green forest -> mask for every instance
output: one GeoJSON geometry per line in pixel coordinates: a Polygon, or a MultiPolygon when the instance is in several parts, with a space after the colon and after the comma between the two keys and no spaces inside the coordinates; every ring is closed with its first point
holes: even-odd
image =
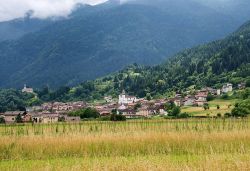
{"type": "Polygon", "coordinates": [[[60,100],[64,101],[81,100],[85,100],[90,101],[103,98],[105,96],[110,95],[116,97],[123,89],[130,94],[136,95],[139,97],[149,96],[155,98],[165,96],[171,96],[173,92],[183,92],[188,90],[197,89],[207,86],[217,88],[221,88],[223,84],[229,82],[236,86],[238,83],[245,82],[249,87],[250,83],[250,23],[246,23],[236,32],[224,39],[183,51],[168,60],[163,64],[152,67],[137,65],[138,64],[131,65],[121,71],[93,81],[87,81],[73,88],[63,87],[55,91],[50,92],[48,88],[44,88],[40,93],[39,97],[43,100],[60,100]]]}

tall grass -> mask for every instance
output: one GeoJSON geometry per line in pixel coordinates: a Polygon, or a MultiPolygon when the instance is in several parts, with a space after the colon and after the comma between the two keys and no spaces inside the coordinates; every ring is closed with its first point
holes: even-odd
{"type": "Polygon", "coordinates": [[[49,170],[60,170],[77,167],[73,170],[85,169],[83,170],[120,170],[118,169],[128,170],[132,169],[137,170],[162,170],[166,167],[176,170],[180,169],[201,170],[211,168],[215,169],[219,167],[223,170],[234,169],[250,168],[249,159],[250,161],[250,120],[246,119],[211,119],[201,120],[194,119],[190,120],[165,120],[153,121],[147,120],[143,121],[115,122],[83,122],[76,124],[69,123],[45,125],[2,125],[0,128],[0,170],[8,167],[14,170],[19,166],[22,170],[38,168],[43,168],[47,164],[49,170]],[[65,166],[58,163],[65,162],[65,166]],[[208,161],[211,165],[207,165],[208,161]],[[74,163],[78,161],[81,163],[74,163]]]}

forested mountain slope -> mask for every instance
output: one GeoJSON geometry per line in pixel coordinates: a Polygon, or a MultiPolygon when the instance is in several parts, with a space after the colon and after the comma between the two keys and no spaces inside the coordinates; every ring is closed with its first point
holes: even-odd
{"type": "Polygon", "coordinates": [[[123,70],[115,74],[93,81],[87,81],[76,87],[71,89],[63,88],[51,94],[48,91],[40,96],[43,99],[54,99],[67,101],[68,100],[85,99],[89,100],[100,99],[106,95],[113,95],[115,96],[124,89],[131,94],[134,94],[140,97],[144,97],[148,94],[154,96],[168,95],[176,91],[180,92],[195,88],[201,88],[204,86],[210,86],[216,88],[220,88],[225,83],[230,82],[236,85],[242,82],[247,82],[248,87],[250,83],[250,22],[245,24],[234,33],[222,40],[199,46],[179,53],[170,59],[164,64],[153,67],[146,67],[135,65],[130,66],[123,70]]]}
{"type": "Polygon", "coordinates": [[[45,85],[56,88],[62,85],[72,86],[77,84],[82,81],[94,79],[119,70],[129,64],[135,63],[149,65],[153,65],[158,64],[163,61],[169,56],[174,54],[180,50],[191,47],[198,44],[224,37],[227,34],[235,29],[238,24],[238,19],[237,21],[226,15],[192,0],[160,0],[154,3],[144,0],[143,3],[137,3],[120,4],[112,1],[95,7],[88,6],[80,8],[66,19],[54,22],[38,31],[28,34],[17,40],[0,43],[0,87],[16,87],[21,88],[23,84],[27,84],[33,87],[41,87],[45,85]]]}
{"type": "Polygon", "coordinates": [[[52,23],[53,23],[53,20],[48,19],[44,20],[30,18],[29,16],[25,16],[24,18],[21,18],[9,21],[1,22],[0,23],[0,42],[2,41],[11,40],[15,40],[19,38],[20,38],[26,34],[30,33],[35,32],[47,26],[52,23]]]}

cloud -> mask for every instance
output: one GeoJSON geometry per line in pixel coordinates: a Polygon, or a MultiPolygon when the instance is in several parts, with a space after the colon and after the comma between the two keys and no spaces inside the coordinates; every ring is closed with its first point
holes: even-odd
{"type": "Polygon", "coordinates": [[[27,12],[28,11],[33,11],[33,17],[41,18],[45,18],[53,16],[66,16],[70,14],[74,8],[76,4],[88,4],[95,5],[106,1],[108,0],[0,0],[0,21],[5,21],[10,20],[16,18],[23,17],[27,12]]]}

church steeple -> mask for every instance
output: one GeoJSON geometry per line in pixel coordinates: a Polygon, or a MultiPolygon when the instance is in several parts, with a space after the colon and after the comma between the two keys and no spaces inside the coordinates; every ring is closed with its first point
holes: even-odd
{"type": "Polygon", "coordinates": [[[123,88],[122,95],[126,95],[126,93],[124,89],[123,88]]]}

